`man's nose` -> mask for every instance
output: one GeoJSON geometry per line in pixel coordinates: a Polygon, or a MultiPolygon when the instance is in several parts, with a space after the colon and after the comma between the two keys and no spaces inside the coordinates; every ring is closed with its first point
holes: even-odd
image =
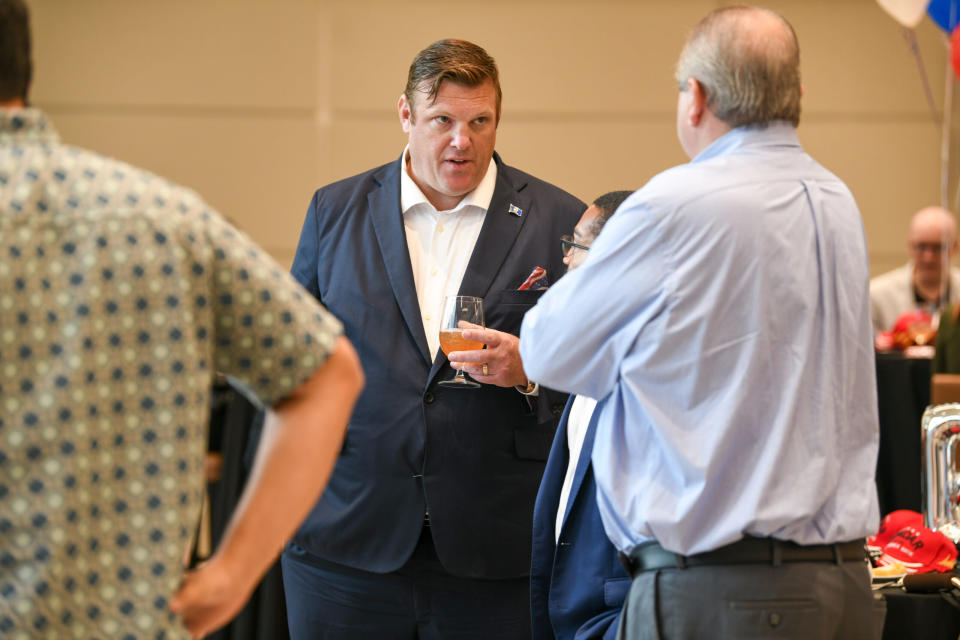
{"type": "Polygon", "coordinates": [[[459,150],[464,150],[470,147],[471,143],[471,139],[467,127],[464,125],[457,125],[453,130],[451,142],[451,146],[459,150]]]}

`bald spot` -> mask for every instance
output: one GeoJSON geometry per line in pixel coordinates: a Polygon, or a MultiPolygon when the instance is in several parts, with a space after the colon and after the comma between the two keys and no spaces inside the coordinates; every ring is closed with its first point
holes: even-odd
{"type": "Polygon", "coordinates": [[[729,52],[739,51],[739,56],[764,59],[777,58],[783,61],[798,56],[797,42],[792,29],[778,14],[769,10],[755,7],[731,7],[714,12],[708,23],[704,24],[704,35],[722,43],[729,52]]]}
{"type": "Polygon", "coordinates": [[[932,206],[920,210],[914,214],[910,224],[909,241],[913,242],[926,241],[930,238],[938,238],[945,239],[944,245],[952,245],[956,238],[956,221],[950,212],[940,207],[932,206]]]}

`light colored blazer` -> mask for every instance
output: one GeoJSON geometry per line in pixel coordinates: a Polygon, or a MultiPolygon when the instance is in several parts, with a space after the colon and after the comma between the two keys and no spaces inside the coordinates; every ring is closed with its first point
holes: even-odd
{"type": "MultiPolygon", "coordinates": [[[[899,316],[903,313],[917,308],[912,279],[913,264],[908,262],[906,265],[876,277],[870,281],[871,313],[874,333],[891,329],[899,316]]],[[[950,276],[949,303],[957,302],[960,297],[960,269],[951,266],[950,276]]]]}

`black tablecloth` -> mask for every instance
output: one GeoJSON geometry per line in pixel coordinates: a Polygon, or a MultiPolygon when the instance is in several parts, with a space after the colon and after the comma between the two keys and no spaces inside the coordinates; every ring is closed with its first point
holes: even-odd
{"type": "MultiPolygon", "coordinates": [[[[922,512],[921,417],[930,400],[931,359],[904,358],[900,353],[883,353],[876,356],[880,431],[880,442],[876,478],[881,516],[897,509],[907,509],[922,512]]],[[[956,640],[960,635],[960,610],[949,602],[950,595],[906,593],[898,589],[884,589],[883,594],[888,605],[883,640],[921,639],[956,640]]]]}
{"type": "MultiPolygon", "coordinates": [[[[960,610],[948,601],[951,595],[906,593],[899,589],[890,588],[883,591],[887,607],[887,612],[882,639],[887,640],[956,640],[960,634],[960,610]]],[[[956,590],[948,593],[955,594],[956,590]]]]}
{"type": "Polygon", "coordinates": [[[921,417],[930,400],[931,359],[904,358],[900,353],[881,353],[876,356],[876,371],[878,388],[880,440],[876,479],[881,515],[897,509],[909,509],[921,512],[921,417]]]}

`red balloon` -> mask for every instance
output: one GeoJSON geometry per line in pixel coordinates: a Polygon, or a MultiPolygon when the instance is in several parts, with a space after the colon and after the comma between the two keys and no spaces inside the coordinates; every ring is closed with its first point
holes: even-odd
{"type": "Polygon", "coordinates": [[[950,56],[953,69],[956,75],[960,78],[960,25],[958,25],[953,32],[950,39],[950,56]]]}

